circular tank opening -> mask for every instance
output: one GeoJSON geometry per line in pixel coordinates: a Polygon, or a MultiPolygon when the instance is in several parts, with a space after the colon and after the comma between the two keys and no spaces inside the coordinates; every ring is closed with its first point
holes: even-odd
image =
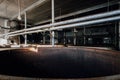
{"type": "Polygon", "coordinates": [[[120,56],[119,52],[115,51],[107,50],[109,51],[103,50],[92,49],[82,48],[72,48],[68,47],[60,48],[55,47],[53,48],[38,48],[38,51],[32,51],[30,48],[26,49],[20,49],[1,51],[0,54],[0,74],[16,76],[30,77],[47,78],[85,78],[98,77],[109,76],[113,75],[120,74],[120,56]]]}

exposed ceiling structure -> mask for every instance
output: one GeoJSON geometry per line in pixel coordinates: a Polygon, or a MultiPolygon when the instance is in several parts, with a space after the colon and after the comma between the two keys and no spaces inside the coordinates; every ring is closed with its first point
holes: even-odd
{"type": "MultiPolygon", "coordinates": [[[[18,14],[18,10],[19,8],[18,4],[18,0],[0,0],[0,24],[3,25],[4,23],[4,19],[11,19],[14,15],[18,14]]],[[[20,0],[20,4],[21,8],[20,6],[22,12],[22,10],[23,10],[34,3],[35,2],[38,0],[20,0]]]]}
{"type": "MultiPolygon", "coordinates": [[[[34,36],[35,34],[38,38],[38,35],[43,35],[39,38],[43,38],[47,36],[44,34],[48,34],[48,43],[52,43],[53,47],[54,45],[54,40],[58,38],[58,35],[56,37],[55,34],[60,34],[58,33],[62,31],[64,38],[67,31],[71,31],[71,32],[67,34],[74,34],[73,37],[76,37],[76,35],[78,32],[82,32],[80,30],[82,27],[83,32],[79,34],[81,34],[85,46],[85,41],[87,41],[83,38],[90,35],[86,35],[86,33],[85,29],[89,27],[93,27],[97,24],[105,26],[111,24],[111,25],[114,24],[114,26],[118,25],[118,21],[120,20],[120,15],[119,17],[120,12],[119,7],[120,9],[120,4],[119,6],[120,1],[118,0],[99,0],[101,1],[95,0],[0,0],[0,29],[0,38],[2,38],[6,40],[8,40],[14,37],[20,37],[20,39],[16,41],[18,44],[23,43],[18,41],[24,41],[25,45],[27,45],[27,40],[31,43],[36,42],[37,44],[37,39],[32,39],[34,36]],[[12,21],[15,22],[16,25],[12,24],[12,21]],[[28,40],[27,38],[28,35],[28,40]]],[[[96,34],[100,34],[101,36],[104,34],[109,35],[107,34],[111,35],[111,33],[107,30],[105,28],[105,31],[103,33],[101,28],[101,33],[95,33],[96,34]]],[[[42,40],[38,42],[45,44],[45,41],[47,40],[42,40]]],[[[62,37],[61,36],[60,42],[61,43],[65,43],[61,41],[64,41],[62,37]]],[[[92,35],[91,33],[92,31],[92,29],[90,33],[93,37],[94,33],[92,35]]],[[[115,30],[118,28],[115,28],[114,32],[116,35],[115,30]]],[[[106,38],[106,36],[105,35],[102,39],[106,38]]],[[[76,44],[72,39],[71,42],[74,42],[76,44]]],[[[112,35],[111,38],[112,40],[112,35]]]]}
{"type": "MultiPolygon", "coordinates": [[[[27,20],[32,23],[34,24],[39,22],[42,21],[46,20],[51,18],[51,0],[45,0],[40,4],[36,6],[31,9],[29,9],[27,8],[31,8],[30,7],[35,5],[33,4],[41,1],[43,0],[20,0],[20,6],[21,12],[23,11],[28,9],[28,10],[27,13],[27,20]]],[[[56,17],[59,16],[73,12],[80,10],[85,9],[89,7],[90,7],[100,4],[107,2],[108,2],[108,6],[109,5],[109,1],[115,1],[113,0],[100,0],[102,1],[94,0],[55,0],[55,15],[56,17]]],[[[15,19],[17,16],[19,11],[18,0],[0,0],[0,25],[3,25],[4,23],[4,19],[15,19]]],[[[22,15],[22,19],[24,18],[22,15]]]]}

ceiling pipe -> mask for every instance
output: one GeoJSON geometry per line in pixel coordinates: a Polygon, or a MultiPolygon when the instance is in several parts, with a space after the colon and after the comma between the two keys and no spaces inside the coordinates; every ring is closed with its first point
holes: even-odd
{"type": "MultiPolygon", "coordinates": [[[[108,2],[106,3],[105,3],[95,6],[91,7],[81,10],[67,14],[60,16],[56,17],[55,20],[57,20],[68,17],[80,14],[84,13],[95,10],[106,7],[108,6],[108,2]]],[[[43,24],[44,23],[51,22],[53,20],[49,19],[48,20],[42,21],[35,23],[35,25],[43,24]]],[[[111,1],[109,2],[109,6],[111,6],[120,2],[119,0],[113,0],[115,1],[111,1]]]]}
{"type": "Polygon", "coordinates": [[[114,17],[113,17],[102,19],[95,20],[91,21],[87,21],[85,22],[72,24],[68,25],[60,26],[52,28],[49,29],[52,30],[63,29],[77,27],[82,26],[91,25],[100,23],[112,21],[120,20],[120,16],[116,16],[114,17]]]}
{"type": "Polygon", "coordinates": [[[87,17],[82,17],[78,18],[65,21],[59,22],[52,24],[51,24],[40,26],[35,27],[27,29],[25,30],[31,30],[36,29],[47,28],[52,26],[56,26],[61,25],[72,23],[85,21],[93,19],[96,19],[106,17],[118,15],[120,14],[120,10],[114,10],[116,11],[107,12],[94,15],[86,16],[87,17]]]}
{"type": "MultiPolygon", "coordinates": [[[[120,14],[120,10],[115,10],[117,11],[113,11],[104,13],[96,14],[97,15],[88,16],[80,18],[73,19],[65,21],[59,22],[52,24],[51,24],[40,26],[35,27],[21,30],[16,31],[8,33],[8,35],[14,34],[26,31],[34,30],[38,29],[47,28],[52,26],[56,26],[70,23],[76,22],[80,22],[86,20],[94,19],[99,18],[111,16],[120,14]]],[[[5,36],[3,35],[5,34],[1,35],[1,36],[5,36]]]]}
{"type": "Polygon", "coordinates": [[[8,35],[9,36],[15,36],[19,35],[28,34],[40,32],[43,32],[52,30],[56,30],[69,28],[78,27],[90,25],[102,23],[107,22],[120,20],[120,16],[116,16],[114,17],[113,17],[101,19],[89,21],[78,23],[71,24],[62,26],[55,27],[49,28],[42,30],[31,31],[27,32],[14,34],[8,35]]]}
{"type": "Polygon", "coordinates": [[[20,30],[8,33],[9,35],[12,34],[19,33],[25,31],[35,30],[39,29],[46,28],[53,26],[65,25],[66,24],[78,22],[89,20],[94,19],[106,17],[118,15],[120,14],[120,10],[117,10],[113,11],[104,13],[96,14],[97,15],[92,15],[84,17],[73,19],[65,21],[55,23],[51,24],[43,25],[44,26],[39,26],[31,28],[20,30]]]}

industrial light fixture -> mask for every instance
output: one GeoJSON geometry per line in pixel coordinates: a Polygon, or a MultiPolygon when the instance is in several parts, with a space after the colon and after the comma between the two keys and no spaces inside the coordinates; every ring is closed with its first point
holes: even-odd
{"type": "Polygon", "coordinates": [[[19,11],[17,19],[19,20],[23,19],[21,17],[21,11],[20,0],[18,0],[18,6],[19,10],[18,8],[19,11]]]}

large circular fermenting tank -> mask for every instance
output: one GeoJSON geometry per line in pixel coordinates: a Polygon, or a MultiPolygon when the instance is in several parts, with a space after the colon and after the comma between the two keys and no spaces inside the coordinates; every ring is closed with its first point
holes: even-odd
{"type": "Polygon", "coordinates": [[[35,51],[31,49],[33,48],[29,48],[23,49],[25,48],[19,49],[8,50],[2,51],[0,53],[0,74],[4,75],[19,76],[25,77],[50,78],[87,78],[100,77],[107,76],[116,75],[120,74],[120,56],[119,51],[106,50],[96,49],[85,48],[71,47],[55,47],[51,48],[45,47],[43,48],[38,48],[38,51],[35,51]]]}

